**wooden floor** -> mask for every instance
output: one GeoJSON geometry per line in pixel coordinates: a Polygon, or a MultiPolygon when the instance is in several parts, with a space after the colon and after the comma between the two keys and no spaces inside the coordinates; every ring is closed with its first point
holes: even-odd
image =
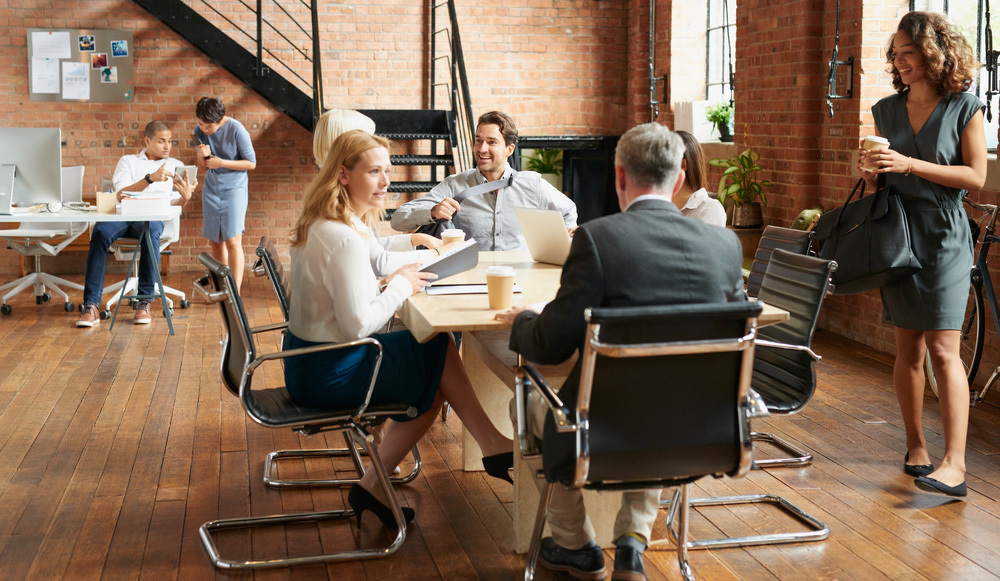
{"type": "MultiPolygon", "coordinates": [[[[57,303],[36,307],[31,296],[13,299],[13,314],[0,320],[0,579],[192,579],[251,576],[214,573],[199,545],[198,525],[215,518],[343,507],[346,493],[343,489],[275,492],[260,482],[265,453],[273,449],[323,445],[323,438],[304,438],[253,424],[217,379],[221,327],[216,307],[197,302],[174,316],[176,336],[169,336],[161,313],[150,326],[132,326],[129,311],[112,332],[107,321],[93,329],[75,329],[76,313],[65,313],[57,303]]],[[[900,417],[891,388],[891,359],[833,335],[819,333],[816,348],[825,358],[819,366],[819,392],[800,415],[760,422],[814,450],[816,460],[809,468],[756,471],[741,480],[702,480],[696,488],[711,494],[767,492],[784,495],[831,526],[831,538],[821,543],[692,552],[692,564],[699,579],[994,579],[1000,574],[1000,414],[992,404],[973,409],[969,437],[969,497],[965,502],[920,492],[899,468],[905,449],[900,417]]],[[[445,423],[437,422],[421,445],[423,472],[413,484],[399,488],[403,501],[418,513],[402,550],[387,559],[257,573],[260,579],[520,579],[524,556],[511,554],[511,488],[495,479],[460,471],[460,423],[454,415],[445,423]]],[[[226,538],[222,549],[264,555],[303,554],[321,545],[379,543],[385,534],[367,517],[359,534],[343,524],[226,538]]],[[[767,509],[719,508],[693,519],[692,535],[782,530],[790,524],[767,509]]],[[[243,287],[251,325],[279,320],[277,307],[260,279],[250,278],[243,287]]],[[[679,579],[675,550],[668,547],[645,552],[651,579],[679,579]]],[[[943,444],[936,400],[927,396],[925,417],[932,457],[939,461],[943,444]]],[[[187,291],[195,273],[169,276],[167,284],[187,291]]],[[[268,384],[280,381],[280,369],[259,376],[268,384]]],[[[290,472],[316,472],[322,466],[289,467],[290,472]]],[[[655,534],[663,533],[662,514],[655,534]]]]}

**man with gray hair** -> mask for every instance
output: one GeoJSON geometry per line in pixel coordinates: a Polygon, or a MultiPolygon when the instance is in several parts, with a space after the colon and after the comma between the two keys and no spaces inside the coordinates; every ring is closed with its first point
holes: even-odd
{"type": "MultiPolygon", "coordinates": [[[[496,316],[512,325],[510,348],[531,361],[543,364],[559,364],[583,347],[586,330],[584,310],[589,307],[614,307],[745,301],[741,276],[742,248],[734,233],[683,216],[671,200],[686,178],[680,166],[684,147],[680,137],[657,123],[646,123],[627,131],[617,146],[615,161],[615,185],[622,213],[591,220],[577,230],[563,270],[558,295],[539,314],[520,305],[496,316]]],[[[577,579],[605,579],[604,555],[594,541],[594,530],[586,514],[581,491],[556,486],[548,513],[552,536],[541,541],[540,561],[546,568],[567,572],[577,579]]],[[[642,556],[659,509],[659,490],[626,492],[614,526],[616,549],[613,580],[646,580],[642,556]]],[[[546,448],[555,447],[561,457],[573,458],[573,434],[558,434],[544,404],[529,399],[529,427],[546,448]]],[[[567,406],[575,407],[581,367],[579,360],[561,389],[560,396],[567,406]]],[[[573,467],[571,462],[555,469],[562,480],[573,467]]]]}

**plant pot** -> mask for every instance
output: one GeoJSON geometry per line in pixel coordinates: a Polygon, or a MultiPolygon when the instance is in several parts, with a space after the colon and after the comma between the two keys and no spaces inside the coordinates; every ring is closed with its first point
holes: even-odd
{"type": "Polygon", "coordinates": [[[733,211],[732,226],[735,228],[758,228],[763,225],[762,206],[759,202],[751,203],[734,206],[733,211]]]}
{"type": "Polygon", "coordinates": [[[720,141],[726,143],[733,142],[734,139],[729,130],[728,124],[724,123],[716,124],[720,134],[720,141]]]}

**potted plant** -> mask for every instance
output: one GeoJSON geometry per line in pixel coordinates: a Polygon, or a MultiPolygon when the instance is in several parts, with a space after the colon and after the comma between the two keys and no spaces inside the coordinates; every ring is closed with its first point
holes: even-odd
{"type": "Polygon", "coordinates": [[[530,156],[525,159],[525,169],[539,173],[541,177],[550,183],[558,190],[562,191],[561,175],[562,173],[562,150],[554,149],[540,149],[534,151],[530,156]]]}
{"type": "Polygon", "coordinates": [[[720,142],[733,142],[733,137],[730,131],[729,126],[732,118],[733,108],[726,100],[707,107],[705,111],[706,119],[711,123],[716,126],[720,134],[720,142]]]}
{"type": "Polygon", "coordinates": [[[763,225],[762,206],[766,206],[767,200],[763,188],[771,186],[771,182],[759,178],[759,174],[763,169],[759,162],[759,154],[750,148],[729,159],[716,158],[708,161],[708,165],[725,169],[719,184],[719,200],[725,205],[733,206],[733,227],[759,227],[763,225]]]}

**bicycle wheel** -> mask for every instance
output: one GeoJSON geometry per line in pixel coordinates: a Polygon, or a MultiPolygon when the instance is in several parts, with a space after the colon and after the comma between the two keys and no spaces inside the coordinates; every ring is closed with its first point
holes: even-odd
{"type": "MultiPolygon", "coordinates": [[[[968,382],[971,387],[976,376],[981,359],[985,329],[982,318],[984,304],[981,287],[974,282],[970,286],[969,298],[967,302],[966,313],[961,331],[960,357],[967,371],[968,382]]],[[[932,392],[937,395],[937,384],[932,367],[929,354],[925,358],[925,373],[932,392]]]]}

